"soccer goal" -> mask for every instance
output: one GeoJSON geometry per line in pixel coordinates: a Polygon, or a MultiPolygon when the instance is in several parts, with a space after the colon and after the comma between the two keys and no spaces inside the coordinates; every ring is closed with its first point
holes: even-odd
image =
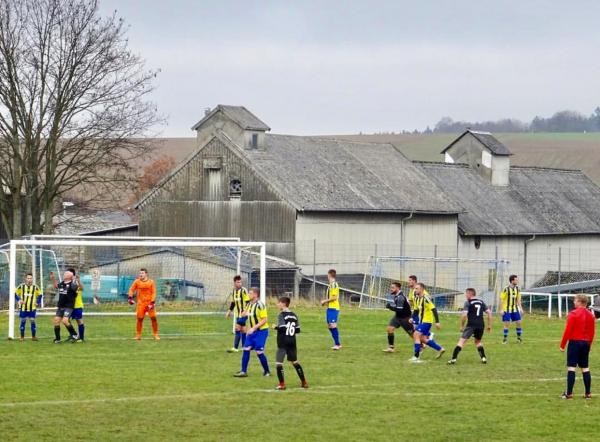
{"type": "Polygon", "coordinates": [[[479,298],[484,300],[491,308],[495,308],[497,304],[497,299],[503,283],[507,277],[506,272],[508,261],[492,259],[476,259],[437,257],[377,256],[369,256],[367,263],[367,268],[364,275],[360,307],[369,309],[378,308],[384,308],[389,299],[389,287],[392,282],[397,281],[402,284],[402,289],[405,294],[409,293],[408,279],[411,274],[417,276],[419,282],[423,283],[439,311],[448,312],[455,312],[460,310],[464,303],[464,290],[469,287],[475,288],[479,298]]]}
{"type": "Polygon", "coordinates": [[[128,291],[142,267],[147,269],[150,278],[155,281],[157,294],[156,304],[161,335],[188,335],[206,332],[206,325],[203,316],[224,312],[228,306],[234,276],[239,273],[246,287],[259,286],[261,301],[266,300],[266,246],[264,242],[243,242],[236,238],[181,239],[165,238],[71,237],[46,236],[11,241],[0,257],[0,306],[8,315],[8,338],[14,338],[16,318],[19,314],[14,295],[16,288],[29,272],[34,278],[34,282],[43,290],[43,305],[38,310],[38,316],[53,316],[58,296],[53,281],[60,281],[65,270],[74,268],[83,288],[84,318],[93,322],[88,336],[115,337],[130,335],[136,309],[128,304],[128,291]]]}

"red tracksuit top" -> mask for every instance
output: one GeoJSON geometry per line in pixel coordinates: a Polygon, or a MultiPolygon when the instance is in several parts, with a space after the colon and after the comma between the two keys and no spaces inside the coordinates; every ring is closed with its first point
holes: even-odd
{"type": "Polygon", "coordinates": [[[595,317],[590,311],[583,307],[577,307],[569,313],[560,346],[561,349],[564,349],[568,341],[587,341],[590,345],[590,349],[595,335],[595,317]]]}

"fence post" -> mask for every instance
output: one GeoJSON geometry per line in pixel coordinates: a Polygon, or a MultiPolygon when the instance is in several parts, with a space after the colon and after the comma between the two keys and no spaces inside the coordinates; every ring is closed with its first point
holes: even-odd
{"type": "MultiPolygon", "coordinates": [[[[561,270],[562,264],[562,247],[558,247],[558,266],[557,283],[558,287],[557,289],[557,293],[559,301],[560,303],[561,295],[561,290],[560,286],[562,281],[562,274],[561,270]]],[[[566,301],[568,304],[568,298],[567,296],[566,301]]],[[[568,306],[567,309],[568,311],[568,306]]]]}
{"type": "Polygon", "coordinates": [[[436,259],[438,256],[438,244],[434,245],[434,259],[433,278],[433,284],[434,290],[437,286],[437,259],[436,259]]]}
{"type": "Polygon", "coordinates": [[[313,239],[313,273],[312,294],[312,300],[314,304],[316,301],[316,239],[317,238],[313,239]]]}

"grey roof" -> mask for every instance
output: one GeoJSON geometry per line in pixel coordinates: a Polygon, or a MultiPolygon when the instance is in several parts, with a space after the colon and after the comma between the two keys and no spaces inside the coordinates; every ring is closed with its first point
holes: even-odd
{"type": "Polygon", "coordinates": [[[460,210],[457,204],[447,199],[440,190],[426,175],[391,144],[364,143],[316,137],[265,134],[265,149],[242,150],[252,167],[289,202],[299,210],[312,211],[395,212],[456,213],[460,210]]]}
{"type": "Polygon", "coordinates": [[[66,215],[62,213],[53,216],[54,234],[71,235],[77,235],[94,232],[98,232],[124,228],[130,228],[134,225],[134,221],[130,215],[123,211],[108,211],[86,212],[80,213],[67,211],[66,215]]]}
{"type": "Polygon", "coordinates": [[[251,112],[242,106],[218,105],[201,120],[192,127],[192,130],[196,130],[205,122],[218,112],[222,112],[223,113],[237,124],[244,130],[270,131],[270,127],[268,126],[251,112]]]}
{"type": "Polygon", "coordinates": [[[509,149],[492,135],[491,133],[487,132],[475,131],[471,130],[467,130],[458,137],[444,149],[441,153],[443,154],[462,138],[468,134],[472,135],[476,139],[485,147],[492,153],[499,156],[507,156],[512,155],[509,149]]]}
{"type": "Polygon", "coordinates": [[[510,167],[510,183],[507,187],[493,186],[467,165],[436,163],[419,163],[423,169],[464,211],[458,215],[459,228],[465,235],[534,235],[600,233],[600,188],[596,185],[580,171],[527,167],[510,167]]]}

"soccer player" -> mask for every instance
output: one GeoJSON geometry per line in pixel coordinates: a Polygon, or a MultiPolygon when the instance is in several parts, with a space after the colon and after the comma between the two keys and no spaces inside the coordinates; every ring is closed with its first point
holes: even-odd
{"type": "Polygon", "coordinates": [[[577,295],[574,300],[575,308],[568,314],[567,321],[560,345],[560,350],[564,352],[568,341],[567,356],[567,390],[562,394],[561,398],[566,399],[572,399],[576,375],[576,368],[578,365],[582,372],[585,391],[584,399],[591,399],[591,375],[589,367],[589,354],[595,333],[595,319],[593,314],[587,309],[588,299],[586,295],[577,295]]]}
{"type": "Polygon", "coordinates": [[[501,292],[502,313],[503,311],[502,319],[504,323],[503,336],[503,344],[508,343],[508,335],[510,322],[515,322],[516,326],[517,342],[522,344],[522,327],[521,318],[523,310],[522,308],[520,288],[518,286],[518,275],[510,275],[509,280],[509,285],[501,292]]]}
{"type": "Polygon", "coordinates": [[[270,372],[268,362],[264,352],[266,341],[268,337],[268,318],[266,306],[259,300],[260,289],[253,287],[249,293],[250,300],[245,311],[241,314],[248,318],[246,325],[250,327],[247,331],[246,343],[243,352],[240,372],[233,375],[236,377],[247,377],[247,370],[250,358],[250,351],[255,351],[263,369],[263,376],[270,376],[270,372]]]}
{"type": "Polygon", "coordinates": [[[134,305],[134,293],[137,293],[137,304],[136,315],[137,319],[135,340],[140,340],[143,326],[143,322],[146,314],[150,317],[152,326],[154,340],[159,341],[158,328],[155,303],[156,299],[156,286],[154,281],[150,279],[146,268],[141,268],[137,278],[130,287],[128,297],[128,301],[130,305],[134,305]]]}
{"type": "Polygon", "coordinates": [[[487,331],[491,332],[492,315],[491,311],[484,302],[476,297],[476,290],[473,288],[467,288],[465,292],[466,299],[460,321],[461,325],[460,330],[462,334],[453,352],[452,359],[447,362],[451,365],[456,363],[459,354],[467,340],[472,336],[474,337],[474,342],[480,357],[483,364],[487,363],[486,355],[481,341],[484,333],[485,324],[484,315],[487,317],[487,331]]]}
{"type": "Polygon", "coordinates": [[[303,369],[299,362],[297,357],[296,334],[301,332],[298,316],[289,309],[290,301],[290,297],[280,297],[276,306],[281,310],[274,328],[277,330],[277,340],[276,367],[279,383],[276,390],[286,390],[283,363],[286,356],[288,361],[292,363],[300,379],[302,388],[308,388],[308,384],[305,377],[303,369]]]}
{"type": "Polygon", "coordinates": [[[234,284],[234,288],[232,292],[232,301],[225,317],[229,318],[233,312],[234,316],[236,319],[234,344],[232,348],[227,350],[230,353],[239,351],[238,347],[241,339],[242,349],[245,345],[246,335],[246,325],[247,317],[242,316],[242,312],[244,311],[249,300],[249,296],[246,288],[242,286],[242,279],[240,275],[236,275],[233,279],[234,284]]]}
{"type": "Polygon", "coordinates": [[[414,356],[408,361],[417,363],[421,362],[420,357],[421,350],[423,345],[427,345],[437,351],[436,359],[439,359],[446,350],[438,344],[430,336],[430,331],[435,319],[435,328],[440,329],[441,327],[437,310],[434,304],[428,295],[425,295],[425,288],[423,283],[417,283],[414,290],[418,317],[419,322],[413,335],[414,339],[414,356]]]}
{"type": "MultiPolygon", "coordinates": [[[[409,289],[408,296],[408,301],[411,308],[411,311],[415,312],[417,309],[414,290],[417,284],[418,280],[416,275],[410,275],[408,279],[408,285],[409,289]]],[[[418,315],[415,313],[412,318],[415,326],[418,324],[418,315]]],[[[430,295],[427,292],[426,295],[430,295]]]]}
{"type": "Polygon", "coordinates": [[[83,297],[84,285],[81,283],[79,273],[78,275],[72,267],[68,270],[72,272],[78,285],[77,296],[75,300],[73,312],[71,318],[75,320],[78,325],[78,333],[77,342],[84,343],[85,326],[83,320],[83,297]]]}
{"type": "Polygon", "coordinates": [[[327,305],[326,316],[326,320],[328,328],[332,336],[335,345],[330,349],[338,351],[342,348],[339,337],[339,333],[337,325],[338,321],[340,308],[339,297],[339,287],[336,281],[336,270],[331,268],[328,272],[328,279],[329,283],[325,299],[321,301],[321,305],[327,305]]]}
{"type": "Polygon", "coordinates": [[[53,321],[54,325],[55,338],[53,342],[56,343],[61,343],[60,330],[61,321],[70,334],[68,342],[76,342],[77,334],[70,321],[73,311],[78,288],[77,283],[72,272],[68,270],[64,272],[63,279],[61,282],[57,283],[53,272],[49,272],[49,277],[53,285],[58,291],[59,296],[56,313],[53,321]]]}
{"type": "Polygon", "coordinates": [[[401,282],[393,282],[390,287],[391,296],[393,297],[392,301],[387,303],[386,308],[395,312],[395,314],[390,321],[387,328],[388,348],[383,350],[384,352],[391,353],[395,352],[395,347],[394,343],[395,337],[395,330],[399,328],[403,328],[412,340],[414,328],[411,318],[411,308],[407,299],[401,290],[401,282]]]}
{"type": "Polygon", "coordinates": [[[37,341],[36,332],[36,321],[35,323],[37,307],[41,306],[42,293],[38,286],[33,284],[33,277],[31,273],[27,273],[25,278],[25,282],[20,284],[15,291],[15,298],[19,308],[20,326],[20,340],[24,342],[25,336],[25,330],[27,320],[29,317],[32,341],[37,341]]]}

